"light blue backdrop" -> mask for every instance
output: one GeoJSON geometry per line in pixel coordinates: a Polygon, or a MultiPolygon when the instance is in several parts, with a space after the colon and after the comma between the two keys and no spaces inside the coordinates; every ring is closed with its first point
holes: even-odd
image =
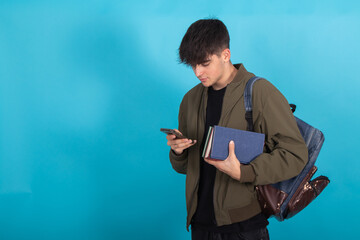
{"type": "Polygon", "coordinates": [[[178,107],[183,95],[198,82],[190,69],[177,63],[177,49],[188,26],[199,18],[214,16],[224,21],[230,32],[233,63],[243,62],[249,71],[268,79],[283,92],[289,101],[298,104],[297,115],[324,131],[326,140],[318,160],[319,174],[327,175],[332,182],[315,202],[293,219],[282,223],[272,219],[269,228],[272,239],[353,239],[357,234],[360,194],[359,159],[359,107],[360,5],[357,1],[198,1],[149,1],[83,0],[43,1],[0,0],[0,239],[71,239],[101,240],[106,239],[191,239],[185,228],[185,177],[173,171],[169,162],[165,135],[159,132],[160,127],[176,128],[178,107]]]}

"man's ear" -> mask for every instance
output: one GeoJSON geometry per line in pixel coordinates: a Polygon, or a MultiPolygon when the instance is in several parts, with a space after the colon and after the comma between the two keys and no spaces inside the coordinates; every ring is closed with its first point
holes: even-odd
{"type": "Polygon", "coordinates": [[[224,62],[228,62],[230,61],[231,53],[229,48],[227,48],[223,50],[222,53],[222,58],[224,62]]]}

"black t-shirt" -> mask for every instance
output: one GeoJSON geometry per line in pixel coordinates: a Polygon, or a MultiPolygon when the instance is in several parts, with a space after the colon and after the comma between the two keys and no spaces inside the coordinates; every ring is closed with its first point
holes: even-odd
{"type": "MultiPolygon", "coordinates": [[[[200,175],[198,195],[198,202],[197,209],[192,220],[192,229],[201,229],[209,231],[224,232],[240,232],[249,231],[264,227],[268,225],[268,221],[261,213],[245,221],[228,225],[217,227],[215,217],[213,202],[213,191],[216,172],[216,168],[213,166],[205,162],[200,155],[200,175]]],[[[206,112],[205,129],[203,140],[200,149],[204,148],[206,138],[209,127],[212,126],[217,125],[220,119],[224,95],[227,87],[215,91],[212,87],[208,87],[208,96],[206,112]]]]}

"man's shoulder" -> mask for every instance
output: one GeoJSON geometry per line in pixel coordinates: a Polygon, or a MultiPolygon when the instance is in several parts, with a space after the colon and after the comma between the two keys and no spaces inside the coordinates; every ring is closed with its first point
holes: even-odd
{"type": "Polygon", "coordinates": [[[258,109],[260,105],[261,107],[259,108],[262,108],[270,103],[274,103],[278,104],[280,102],[287,101],[284,95],[280,92],[278,88],[274,86],[271,82],[265,79],[260,79],[262,80],[259,80],[254,83],[252,95],[253,95],[253,107],[258,109]]]}
{"type": "Polygon", "coordinates": [[[274,94],[278,93],[282,94],[280,92],[271,82],[264,78],[262,78],[260,79],[254,83],[253,90],[253,95],[255,95],[263,97],[267,97],[274,94]]]}
{"type": "Polygon", "coordinates": [[[205,87],[200,83],[198,84],[188,91],[184,96],[184,98],[188,98],[192,99],[196,97],[199,97],[200,95],[203,91],[205,87]]]}
{"type": "Polygon", "coordinates": [[[201,98],[203,95],[204,86],[201,83],[195,86],[186,93],[183,98],[180,105],[180,111],[189,111],[189,109],[194,109],[195,106],[195,108],[200,105],[201,99],[201,98]]]}

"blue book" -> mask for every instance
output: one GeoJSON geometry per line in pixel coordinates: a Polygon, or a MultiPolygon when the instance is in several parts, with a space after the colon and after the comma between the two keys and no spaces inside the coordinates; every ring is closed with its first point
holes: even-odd
{"type": "Polygon", "coordinates": [[[206,140],[203,152],[202,157],[207,158],[221,160],[225,160],[228,156],[229,150],[228,146],[230,141],[233,140],[235,144],[235,153],[237,157],[241,164],[248,164],[263,152],[265,136],[264,134],[236,129],[218,126],[209,127],[209,131],[206,140]]]}

